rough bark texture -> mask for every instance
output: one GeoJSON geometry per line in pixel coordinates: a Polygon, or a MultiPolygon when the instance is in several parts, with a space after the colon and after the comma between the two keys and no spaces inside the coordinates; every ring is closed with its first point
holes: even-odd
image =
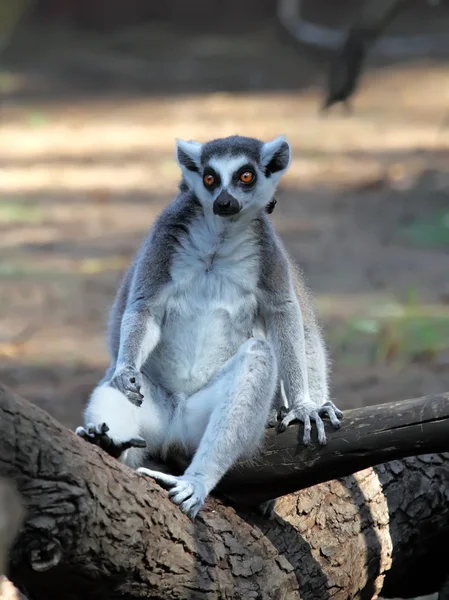
{"type": "Polygon", "coordinates": [[[186,599],[209,598],[303,600],[370,598],[385,585],[384,593],[404,595],[404,586],[410,585],[415,595],[436,590],[447,574],[446,558],[434,561],[434,551],[449,532],[449,456],[433,455],[392,462],[374,469],[370,468],[339,481],[331,481],[279,499],[276,518],[271,522],[255,516],[250,510],[224,506],[213,498],[193,523],[167,499],[167,493],[150,480],[141,477],[69,432],[43,411],[0,387],[0,473],[14,479],[27,504],[27,518],[11,553],[11,578],[15,583],[25,585],[32,600],[125,598],[186,599]]]}
{"type": "Polygon", "coordinates": [[[5,576],[7,561],[7,555],[11,545],[19,530],[24,516],[24,511],[21,499],[17,491],[12,483],[6,480],[0,479],[0,600],[27,600],[13,585],[5,576]]]}

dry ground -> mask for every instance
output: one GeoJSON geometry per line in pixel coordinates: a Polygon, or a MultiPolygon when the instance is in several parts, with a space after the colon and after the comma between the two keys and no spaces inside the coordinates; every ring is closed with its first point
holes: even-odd
{"type": "Polygon", "coordinates": [[[106,315],[121,273],[158,213],[176,193],[178,173],[174,158],[174,137],[200,140],[237,133],[268,139],[286,132],[294,148],[294,162],[279,191],[274,221],[289,250],[302,266],[314,291],[333,359],[333,394],[343,408],[449,390],[448,322],[446,303],[449,291],[448,235],[432,221],[447,208],[449,149],[449,77],[445,59],[425,59],[370,68],[350,119],[338,109],[324,119],[317,112],[324,62],[281,40],[270,23],[244,35],[191,35],[151,26],[128,32],[97,36],[59,29],[25,29],[5,55],[0,82],[3,99],[0,138],[0,379],[71,427],[79,423],[82,405],[107,363],[104,338],[106,315]],[[432,245],[418,244],[403,233],[410,225],[417,226],[419,240],[430,231],[432,245]],[[383,321],[375,311],[388,315],[383,321]]]}

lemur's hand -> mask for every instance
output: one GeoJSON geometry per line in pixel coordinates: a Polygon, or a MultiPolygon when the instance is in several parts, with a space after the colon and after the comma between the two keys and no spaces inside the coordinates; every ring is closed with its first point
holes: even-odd
{"type": "Polygon", "coordinates": [[[327,442],[324,424],[322,418],[325,414],[328,416],[334,428],[340,428],[340,423],[339,419],[344,415],[330,400],[321,406],[309,400],[296,404],[298,405],[289,410],[278,426],[278,432],[281,433],[285,431],[290,423],[296,420],[301,421],[304,425],[303,443],[307,445],[311,444],[311,421],[314,421],[317,429],[319,443],[324,446],[327,442]]]}
{"type": "Polygon", "coordinates": [[[75,432],[79,436],[90,443],[98,446],[114,458],[119,458],[124,451],[130,448],[146,448],[146,441],[139,436],[125,441],[120,441],[114,440],[108,435],[109,429],[108,425],[106,423],[96,424],[89,423],[86,427],[78,427],[75,432]]]}
{"type": "Polygon", "coordinates": [[[140,390],[142,389],[143,380],[141,372],[133,367],[127,366],[118,366],[109,384],[112,387],[117,389],[124,394],[129,401],[137,407],[141,406],[143,399],[143,395],[140,390]]]}

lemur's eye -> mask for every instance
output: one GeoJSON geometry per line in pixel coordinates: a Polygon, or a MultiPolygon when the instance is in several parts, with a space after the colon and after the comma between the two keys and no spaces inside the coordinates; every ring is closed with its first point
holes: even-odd
{"type": "Polygon", "coordinates": [[[240,176],[240,181],[243,183],[247,184],[252,182],[254,178],[254,174],[250,171],[244,171],[240,176]]]}
{"type": "Polygon", "coordinates": [[[206,174],[203,178],[204,184],[207,186],[211,186],[215,183],[215,179],[213,175],[209,174],[206,174]]]}

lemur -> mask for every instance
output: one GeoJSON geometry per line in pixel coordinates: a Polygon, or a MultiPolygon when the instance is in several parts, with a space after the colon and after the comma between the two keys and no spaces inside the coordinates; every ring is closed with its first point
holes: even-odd
{"type": "Polygon", "coordinates": [[[260,448],[267,424],[277,422],[280,433],[296,419],[304,424],[303,442],[311,443],[311,423],[315,422],[319,444],[327,443],[323,415],[338,429],[342,413],[329,398],[327,353],[308,289],[266,214],[274,208],[274,195],[278,182],[291,163],[291,148],[284,135],[266,143],[253,138],[233,136],[204,143],[177,140],[177,160],[183,174],[177,198],[161,212],[121,283],[111,311],[109,330],[110,367],[92,394],[85,410],[85,427],[78,427],[75,433],[100,446],[126,464],[166,485],[173,502],[192,518],[201,510],[206,498],[229,469],[240,459],[250,458],[260,448]],[[158,465],[154,470],[141,466],[150,459],[158,464],[177,452],[189,457],[190,463],[182,475],[174,476],[158,465]]]}

